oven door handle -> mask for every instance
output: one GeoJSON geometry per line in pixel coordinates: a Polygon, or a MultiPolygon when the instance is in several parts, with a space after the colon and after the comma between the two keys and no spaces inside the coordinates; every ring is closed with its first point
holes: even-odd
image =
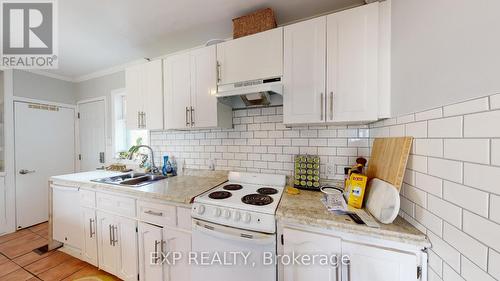
{"type": "Polygon", "coordinates": [[[193,232],[196,231],[209,235],[213,237],[217,237],[226,240],[230,240],[234,241],[252,243],[262,245],[271,243],[275,243],[275,235],[259,233],[239,231],[235,229],[229,228],[224,226],[209,224],[195,220],[193,222],[193,232]]]}

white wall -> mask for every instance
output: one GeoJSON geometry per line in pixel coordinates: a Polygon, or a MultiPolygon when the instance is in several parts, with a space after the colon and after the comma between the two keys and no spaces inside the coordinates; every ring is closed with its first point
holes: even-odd
{"type": "Polygon", "coordinates": [[[500,80],[499,76],[500,56],[499,52],[500,48],[500,1],[496,0],[392,0],[392,110],[394,116],[422,110],[471,98],[500,92],[500,80]]]}
{"type": "Polygon", "coordinates": [[[75,104],[75,84],[72,82],[65,81],[25,71],[17,70],[13,70],[13,78],[14,96],[41,100],[46,101],[69,104],[75,104]]]}

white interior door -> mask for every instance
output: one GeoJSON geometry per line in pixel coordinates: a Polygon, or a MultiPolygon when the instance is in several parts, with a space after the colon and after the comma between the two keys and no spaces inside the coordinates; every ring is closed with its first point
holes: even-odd
{"type": "Polygon", "coordinates": [[[105,149],[106,145],[105,130],[105,125],[106,121],[105,116],[105,104],[104,100],[91,101],[93,102],[80,103],[78,106],[80,116],[79,121],[79,140],[81,160],[80,161],[80,171],[92,171],[105,165],[105,149]]]}
{"type": "Polygon", "coordinates": [[[25,228],[48,220],[48,179],[52,176],[71,173],[75,172],[75,118],[74,109],[19,102],[15,102],[15,134],[16,210],[17,228],[25,228]]]}

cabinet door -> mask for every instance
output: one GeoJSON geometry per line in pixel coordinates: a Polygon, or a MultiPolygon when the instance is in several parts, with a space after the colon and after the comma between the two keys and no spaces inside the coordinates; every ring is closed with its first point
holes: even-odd
{"type": "Polygon", "coordinates": [[[115,244],[118,249],[119,253],[119,260],[118,271],[117,275],[124,280],[137,280],[138,272],[138,257],[137,234],[137,224],[135,220],[123,218],[117,218],[117,224],[115,224],[115,244]]]}
{"type": "Polygon", "coordinates": [[[143,76],[144,82],[143,95],[144,111],[145,115],[143,121],[146,129],[153,130],[159,130],[163,129],[164,124],[163,120],[164,116],[163,111],[163,75],[162,71],[163,67],[162,60],[157,60],[146,63],[144,66],[143,76]]]}
{"type": "Polygon", "coordinates": [[[140,276],[140,280],[148,281],[149,280],[163,280],[164,272],[162,264],[158,264],[161,260],[162,256],[152,256],[156,253],[160,253],[163,239],[163,228],[145,223],[140,222],[138,227],[139,245],[139,256],[140,276]]]}
{"type": "Polygon", "coordinates": [[[169,57],[164,60],[164,71],[165,107],[165,129],[185,129],[191,127],[190,111],[191,102],[190,98],[191,94],[190,83],[190,56],[188,52],[175,55],[169,57]]]}
{"type": "Polygon", "coordinates": [[[191,102],[193,111],[192,114],[192,126],[200,128],[215,127],[218,125],[217,114],[217,98],[215,95],[217,90],[216,63],[216,48],[215,45],[199,49],[191,51],[191,102]]]}
{"type": "Polygon", "coordinates": [[[82,234],[83,232],[79,204],[79,192],[77,187],[71,187],[56,185],[51,185],[53,204],[52,208],[53,224],[53,238],[58,241],[77,249],[82,249],[82,241],[83,239],[82,234]]]}
{"type": "Polygon", "coordinates": [[[283,77],[284,91],[283,102],[284,124],[315,123],[323,122],[327,119],[325,115],[326,109],[325,99],[326,81],[326,17],[321,17],[310,20],[287,26],[284,29],[284,72],[283,77]]]}
{"type": "Polygon", "coordinates": [[[166,253],[174,253],[174,252],[182,254],[182,259],[175,264],[176,265],[167,266],[166,273],[166,280],[170,281],[185,280],[191,280],[191,267],[188,263],[188,256],[191,250],[191,233],[183,231],[181,231],[165,228],[164,233],[165,248],[162,250],[166,253]]]}
{"type": "Polygon", "coordinates": [[[283,59],[283,28],[276,28],[267,31],[228,41],[217,45],[217,60],[220,65],[219,85],[280,76],[282,75],[283,59]]]}
{"type": "Polygon", "coordinates": [[[4,177],[0,177],[0,235],[5,232],[6,232],[6,205],[6,198],[5,179],[4,177]]]}
{"type": "Polygon", "coordinates": [[[84,260],[96,266],[98,265],[97,237],[97,226],[95,210],[88,208],[81,208],[83,227],[83,233],[84,237],[83,241],[82,254],[84,260]]]}
{"type": "Polygon", "coordinates": [[[327,16],[327,121],[345,122],[377,120],[378,114],[378,2],[332,14],[327,16]]]}
{"type": "Polygon", "coordinates": [[[359,281],[406,281],[417,280],[417,258],[415,254],[388,250],[371,246],[364,245],[347,242],[342,242],[342,254],[348,256],[350,260],[350,265],[343,266],[343,272],[344,280],[348,281],[352,280],[359,281]]]}
{"type": "Polygon", "coordinates": [[[118,248],[113,242],[113,236],[114,232],[113,227],[117,224],[116,220],[114,216],[103,212],[97,211],[98,231],[99,267],[105,271],[117,275],[117,270],[119,266],[120,257],[119,253],[118,248]]]}
{"type": "Polygon", "coordinates": [[[143,110],[143,103],[142,96],[144,69],[143,65],[136,65],[131,67],[130,67],[125,70],[126,94],[127,98],[126,107],[126,114],[127,128],[132,129],[139,129],[141,126],[140,114],[143,110]]]}
{"type": "MultiPolygon", "coordinates": [[[[284,243],[283,248],[285,256],[286,255],[292,256],[292,253],[298,254],[317,255],[337,255],[340,265],[341,251],[341,241],[339,238],[285,228],[283,232],[283,239],[284,243]]],[[[284,280],[289,281],[307,281],[311,280],[322,281],[340,281],[340,268],[333,265],[322,265],[317,263],[313,265],[284,265],[284,280]]],[[[352,279],[358,281],[360,280],[354,279],[352,279]]]]}

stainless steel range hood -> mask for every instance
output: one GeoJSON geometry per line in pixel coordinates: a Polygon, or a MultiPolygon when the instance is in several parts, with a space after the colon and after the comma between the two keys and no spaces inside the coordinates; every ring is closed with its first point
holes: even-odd
{"type": "Polygon", "coordinates": [[[270,96],[276,94],[282,95],[283,91],[283,87],[280,76],[275,78],[254,80],[250,81],[234,83],[235,84],[220,85],[218,88],[217,97],[228,97],[239,96],[244,103],[247,107],[258,106],[265,106],[270,105],[271,101],[270,96]]]}

